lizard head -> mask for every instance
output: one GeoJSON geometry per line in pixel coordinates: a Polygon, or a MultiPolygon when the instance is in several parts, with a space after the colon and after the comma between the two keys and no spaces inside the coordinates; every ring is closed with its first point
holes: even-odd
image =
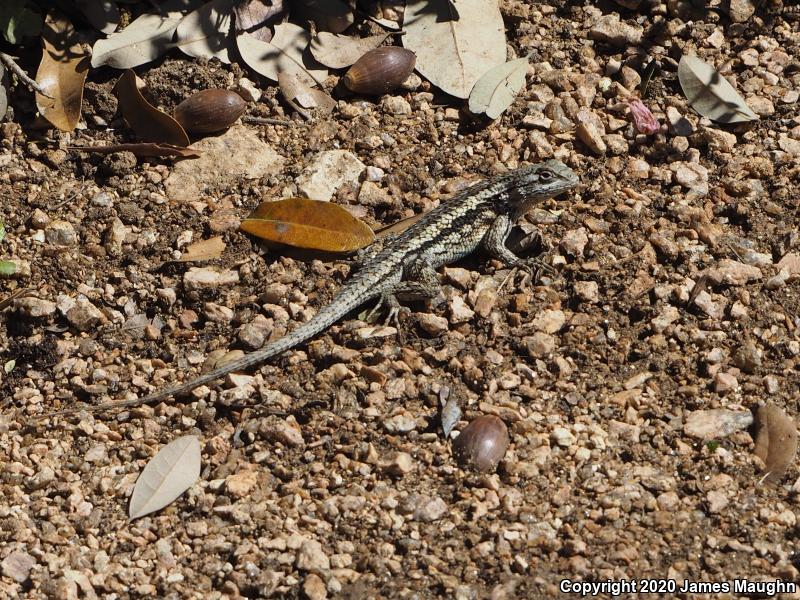
{"type": "Polygon", "coordinates": [[[559,195],[572,189],[580,182],[576,173],[563,163],[557,160],[548,160],[548,161],[523,167],[513,172],[513,176],[508,179],[507,197],[513,208],[517,219],[540,201],[559,195]]]}

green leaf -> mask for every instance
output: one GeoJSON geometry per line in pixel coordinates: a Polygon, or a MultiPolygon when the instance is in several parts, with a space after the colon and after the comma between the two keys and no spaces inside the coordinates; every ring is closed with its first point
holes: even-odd
{"type": "Polygon", "coordinates": [[[9,276],[13,275],[16,271],[16,263],[9,261],[2,260],[0,263],[0,275],[9,276]]]}
{"type": "Polygon", "coordinates": [[[0,5],[0,32],[9,43],[15,45],[20,43],[25,36],[37,36],[41,33],[42,25],[42,16],[38,13],[28,8],[25,0],[4,0],[0,5]]]}
{"type": "Polygon", "coordinates": [[[8,374],[15,368],[16,364],[16,361],[17,360],[13,359],[8,361],[4,364],[4,370],[6,374],[8,374]]]}

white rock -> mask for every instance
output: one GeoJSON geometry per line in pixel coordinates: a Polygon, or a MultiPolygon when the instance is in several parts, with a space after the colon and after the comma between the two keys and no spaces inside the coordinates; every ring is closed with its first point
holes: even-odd
{"type": "Polygon", "coordinates": [[[221,270],[211,267],[206,268],[196,267],[191,267],[184,275],[184,285],[187,290],[212,289],[223,286],[234,284],[239,282],[239,276],[238,271],[230,270],[221,270]]]}
{"type": "Polygon", "coordinates": [[[357,184],[359,177],[366,167],[355,155],[345,150],[331,150],[321,152],[314,156],[309,164],[297,179],[298,191],[304,196],[312,199],[326,201],[330,200],[337,189],[346,183],[357,184]]]}

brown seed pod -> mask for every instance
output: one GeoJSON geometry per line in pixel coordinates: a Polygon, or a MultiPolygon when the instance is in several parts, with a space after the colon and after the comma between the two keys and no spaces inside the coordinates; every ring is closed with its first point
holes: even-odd
{"type": "Polygon", "coordinates": [[[394,46],[385,46],[367,52],[352,65],[343,78],[345,86],[353,92],[372,95],[380,95],[392,91],[401,85],[413,71],[416,59],[415,53],[407,49],[394,46]]]}
{"type": "Polygon", "coordinates": [[[454,455],[462,468],[468,468],[483,473],[494,471],[507,450],[509,443],[509,437],[507,427],[501,419],[493,415],[482,415],[470,422],[464,429],[453,443],[454,455]]]}
{"type": "Polygon", "coordinates": [[[187,132],[196,134],[217,132],[228,128],[245,112],[247,102],[238,94],[229,90],[219,89],[208,89],[196,93],[186,99],[174,108],[173,117],[187,132]]]}

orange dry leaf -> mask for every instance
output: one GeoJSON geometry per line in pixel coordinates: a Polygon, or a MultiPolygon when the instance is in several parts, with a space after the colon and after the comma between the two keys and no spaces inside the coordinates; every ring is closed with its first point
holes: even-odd
{"type": "Polygon", "coordinates": [[[55,12],[51,12],[46,17],[42,33],[43,56],[37,72],[36,80],[42,89],[50,98],[37,92],[36,97],[37,107],[42,116],[60,130],[69,132],[75,128],[79,121],[84,84],[90,64],[90,55],[80,43],[72,25],[66,18],[55,12]]]}
{"type": "Polygon", "coordinates": [[[241,223],[241,230],[266,240],[295,247],[333,252],[351,252],[367,246],[374,241],[374,233],[368,225],[353,216],[342,207],[332,203],[302,198],[290,198],[261,204],[241,223]]]}
{"type": "Polygon", "coordinates": [[[184,147],[189,145],[190,141],[187,134],[178,122],[170,116],[154,107],[144,98],[139,89],[135,72],[129,68],[120,78],[115,86],[115,92],[124,118],[139,138],[146,142],[164,143],[184,147]]]}

